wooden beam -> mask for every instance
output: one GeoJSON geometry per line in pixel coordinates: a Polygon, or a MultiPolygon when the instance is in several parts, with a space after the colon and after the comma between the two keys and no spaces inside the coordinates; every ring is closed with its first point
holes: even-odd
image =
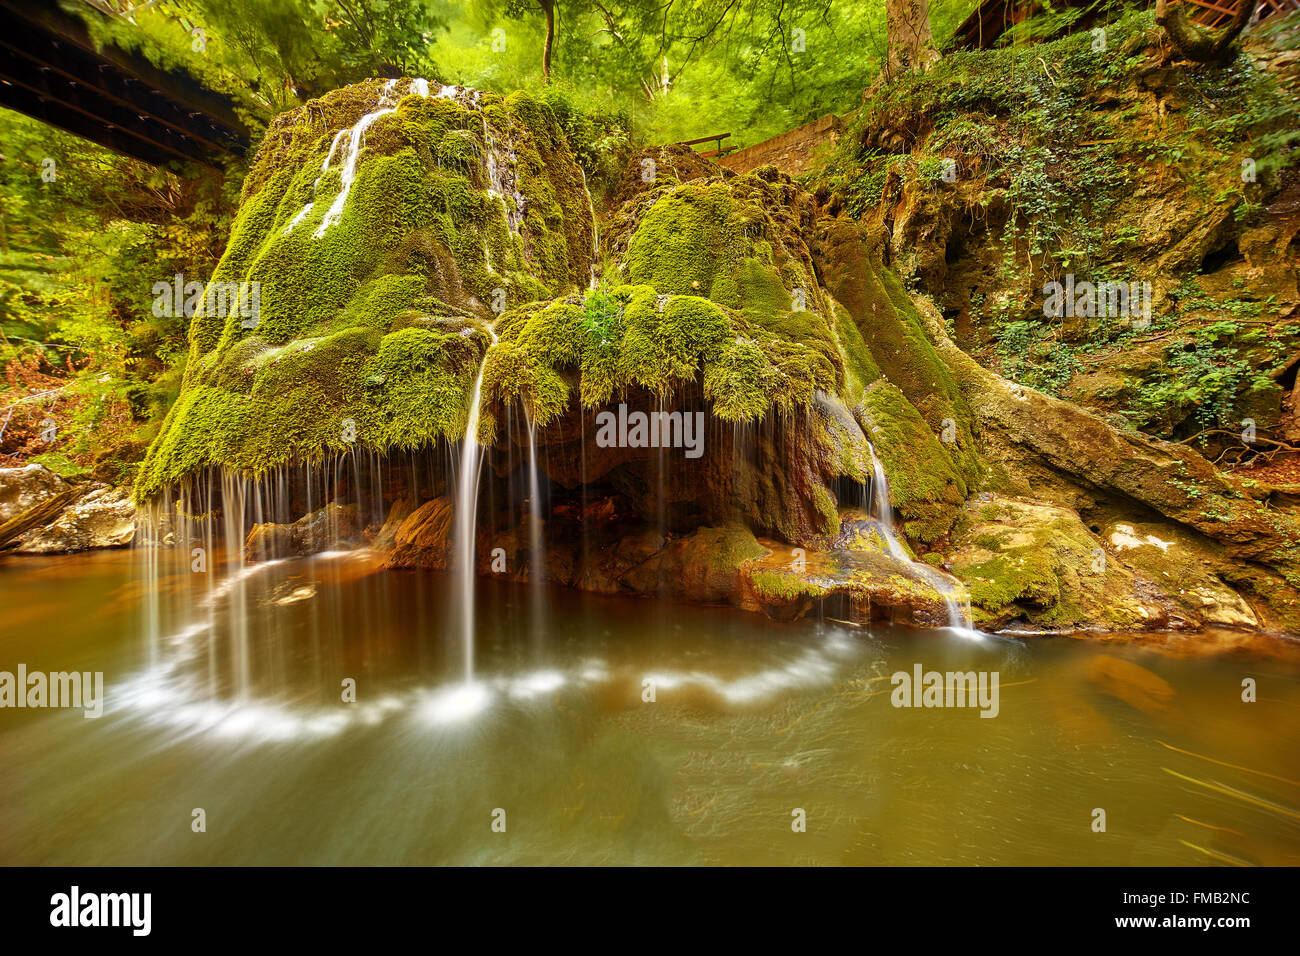
{"type": "Polygon", "coordinates": [[[176,162],[176,154],[137,137],[128,135],[108,124],[97,122],[80,113],[45,99],[28,89],[0,78],[0,104],[64,131],[96,143],[114,152],[157,166],[164,167],[176,162]]]}
{"type": "Polygon", "coordinates": [[[123,74],[108,63],[88,56],[72,47],[54,46],[47,35],[43,37],[23,29],[23,25],[6,23],[4,11],[0,9],[0,46],[25,60],[30,66],[14,65],[15,72],[5,72],[8,78],[22,82],[24,69],[52,71],[70,83],[93,90],[108,102],[108,108],[124,109],[143,120],[151,120],[199,144],[201,148],[232,155],[242,152],[238,137],[205,117],[189,113],[157,92],[145,87],[141,82],[123,74]]]}
{"type": "Polygon", "coordinates": [[[691,146],[709,142],[720,141],[729,137],[733,134],[729,132],[722,134],[708,136],[697,139],[685,141],[681,141],[678,145],[686,145],[691,146]]]}
{"type": "Polygon", "coordinates": [[[200,113],[239,136],[246,136],[247,130],[235,110],[233,101],[224,95],[208,90],[184,70],[162,70],[141,55],[124,51],[109,45],[97,46],[83,21],[76,16],[65,12],[54,2],[31,2],[27,0],[0,0],[0,6],[12,16],[27,22],[58,38],[61,43],[74,47],[98,60],[106,61],[123,73],[143,82],[148,88],[166,91],[170,99],[183,109],[200,113]]]}
{"type": "Polygon", "coordinates": [[[80,114],[84,121],[80,126],[86,130],[113,129],[161,151],[173,159],[202,162],[213,165],[205,149],[142,116],[120,106],[45,67],[16,55],[6,46],[0,44],[0,75],[10,86],[25,90],[47,105],[51,115],[66,113],[80,114]]]}

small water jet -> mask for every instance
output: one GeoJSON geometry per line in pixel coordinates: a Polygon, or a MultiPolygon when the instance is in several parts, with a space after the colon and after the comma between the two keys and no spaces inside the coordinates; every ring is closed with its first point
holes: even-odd
{"type": "Polygon", "coordinates": [[[872,464],[872,475],[870,491],[870,511],[879,520],[879,528],[889,554],[896,559],[910,566],[938,592],[945,604],[949,628],[964,636],[978,639],[983,635],[972,627],[969,599],[959,601],[959,592],[948,576],[926,564],[914,559],[900,541],[895,530],[887,478],[882,463],[876,453],[872,444],[868,439],[867,444],[872,464]]]}

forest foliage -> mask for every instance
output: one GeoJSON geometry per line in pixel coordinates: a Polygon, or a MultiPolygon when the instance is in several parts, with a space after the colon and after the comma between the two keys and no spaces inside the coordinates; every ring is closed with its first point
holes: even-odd
{"type": "MultiPolygon", "coordinates": [[[[631,149],[729,131],[738,145],[752,144],[818,117],[856,111],[887,60],[886,2],[848,3],[825,0],[621,0],[470,0],[464,4],[407,0],[52,0],[86,21],[96,41],[137,52],[163,68],[182,68],[235,103],[256,144],[271,118],[336,88],[370,77],[415,76],[502,93],[529,89],[554,111],[595,194],[613,186],[631,149]]],[[[153,315],[151,286],[178,273],[201,281],[210,275],[224,248],[247,160],[221,170],[152,168],[9,111],[0,112],[0,361],[0,463],[36,458],[64,473],[127,481],[178,391],[186,350],[186,318],[153,315]]],[[[928,10],[937,46],[944,51],[976,0],[932,0],[928,10]]],[[[1047,5],[1048,12],[1010,38],[1017,43],[1036,43],[1034,32],[1065,29],[1076,14],[1047,5]]]]}

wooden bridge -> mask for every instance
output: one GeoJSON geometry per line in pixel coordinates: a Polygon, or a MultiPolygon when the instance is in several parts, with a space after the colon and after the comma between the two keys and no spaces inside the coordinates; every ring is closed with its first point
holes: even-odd
{"type": "MultiPolygon", "coordinates": [[[[1007,30],[1035,15],[1040,8],[1039,0],[984,0],[954,32],[954,46],[958,49],[986,49],[994,46],[1007,30]]],[[[1256,17],[1261,20],[1274,15],[1300,10],[1300,0],[1171,0],[1170,6],[1180,2],[1192,7],[1187,17],[1202,27],[1216,28],[1226,25],[1235,15],[1241,3],[1256,3],[1256,17]]],[[[1075,28],[1090,26],[1092,22],[1086,14],[1075,24],[1075,28]]],[[[1085,0],[1064,0],[1064,6],[1084,6],[1085,0]]]]}
{"type": "MultiPolygon", "coordinates": [[[[0,0],[0,104],[118,152],[157,166],[189,161],[215,167],[225,158],[244,154],[250,138],[230,99],[205,88],[185,71],[160,69],[141,56],[112,47],[97,47],[83,21],[50,0],[0,0]]],[[[91,8],[91,16],[106,16],[96,8],[91,8]]]]}

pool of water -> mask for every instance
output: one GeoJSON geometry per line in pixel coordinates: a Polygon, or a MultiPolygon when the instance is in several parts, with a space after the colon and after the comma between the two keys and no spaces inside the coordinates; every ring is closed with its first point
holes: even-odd
{"type": "Polygon", "coordinates": [[[365,551],[252,566],[237,587],[183,571],[144,578],[139,553],[114,552],[55,558],[0,558],[0,671],[103,671],[106,699],[103,717],[88,720],[79,710],[0,709],[0,864],[619,864],[1296,865],[1300,861],[1300,652],[1293,641],[1241,635],[1152,635],[1137,639],[982,637],[815,619],[782,625],[739,611],[478,582],[474,682],[464,682],[464,647],[449,611],[452,579],[439,573],[383,572],[365,551]],[[985,719],[978,707],[896,707],[892,674],[922,672],[997,674],[997,714],[985,719]],[[1257,701],[1242,701],[1244,678],[1255,680],[1257,701]],[[192,830],[195,808],[204,811],[206,832],[192,830]],[[345,681],[355,681],[356,702],[343,701],[345,681]]]}

